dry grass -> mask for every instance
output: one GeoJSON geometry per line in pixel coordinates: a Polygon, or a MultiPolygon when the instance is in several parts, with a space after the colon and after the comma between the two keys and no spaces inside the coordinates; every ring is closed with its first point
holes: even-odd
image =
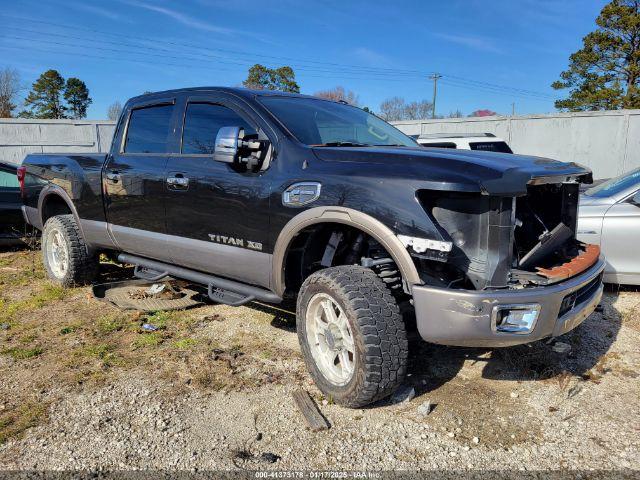
{"type": "Polygon", "coordinates": [[[18,437],[29,428],[35,426],[46,418],[46,405],[44,404],[32,401],[27,401],[16,408],[5,412],[0,412],[0,444],[4,443],[7,439],[14,437],[18,437]]]}
{"type": "MultiPolygon", "coordinates": [[[[96,388],[134,370],[152,371],[176,393],[185,388],[195,388],[206,391],[257,387],[263,383],[283,380],[283,375],[274,373],[269,361],[279,354],[266,338],[240,330],[222,342],[216,336],[216,331],[224,331],[227,319],[222,315],[205,316],[201,309],[145,314],[138,312],[124,312],[92,298],[87,288],[63,289],[48,282],[44,277],[38,252],[0,253],[0,398],[12,399],[4,406],[0,399],[0,443],[45,420],[46,405],[43,399],[63,395],[67,392],[96,388]],[[154,325],[154,332],[142,328],[143,324],[154,325]]],[[[292,353],[287,352],[281,357],[290,357],[292,353]]]]}

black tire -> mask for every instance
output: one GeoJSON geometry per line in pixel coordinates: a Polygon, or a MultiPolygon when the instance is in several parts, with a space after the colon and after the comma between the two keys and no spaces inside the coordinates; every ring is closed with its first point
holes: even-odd
{"type": "Polygon", "coordinates": [[[319,389],[336,403],[355,408],[364,406],[388,396],[403,382],[406,373],[408,357],[408,344],[405,326],[396,301],[381,279],[370,269],[357,266],[339,266],[320,270],[307,278],[300,289],[297,304],[297,331],[302,352],[309,371],[319,389]],[[314,297],[319,293],[329,295],[338,305],[346,315],[351,330],[355,352],[355,366],[350,380],[345,385],[335,385],[324,375],[314,359],[307,335],[307,308],[314,297]]]}
{"type": "Polygon", "coordinates": [[[99,264],[97,255],[89,252],[78,225],[72,214],[53,216],[46,221],[43,230],[41,244],[44,266],[50,279],[60,285],[66,287],[89,284],[94,280],[97,274],[99,264]],[[67,266],[63,271],[51,263],[48,253],[54,244],[53,236],[58,232],[66,248],[67,266]]]}

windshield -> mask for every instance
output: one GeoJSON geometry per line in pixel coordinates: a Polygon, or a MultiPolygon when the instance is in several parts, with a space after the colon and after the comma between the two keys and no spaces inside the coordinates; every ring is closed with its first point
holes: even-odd
{"type": "Polygon", "coordinates": [[[415,141],[392,126],[375,116],[357,107],[318,99],[294,97],[264,96],[259,99],[274,116],[280,120],[285,126],[300,142],[312,146],[402,146],[415,147],[419,146],[415,141]]]}
{"type": "Polygon", "coordinates": [[[601,198],[613,196],[626,190],[636,185],[640,184],[640,168],[639,168],[620,176],[611,179],[587,190],[584,195],[601,198]]]}

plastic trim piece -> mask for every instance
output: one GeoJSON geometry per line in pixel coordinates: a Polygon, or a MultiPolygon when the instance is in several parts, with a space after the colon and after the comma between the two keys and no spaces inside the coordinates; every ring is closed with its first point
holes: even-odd
{"type": "Polygon", "coordinates": [[[350,208],[335,206],[318,206],[302,212],[290,220],[281,231],[276,242],[273,255],[272,289],[277,295],[282,296],[286,288],[284,271],[287,252],[290,244],[294,237],[302,230],[310,225],[322,223],[339,223],[352,226],[371,236],[387,250],[401,271],[402,277],[410,290],[413,285],[422,285],[422,281],[408,251],[391,229],[371,216],[350,208]]]}

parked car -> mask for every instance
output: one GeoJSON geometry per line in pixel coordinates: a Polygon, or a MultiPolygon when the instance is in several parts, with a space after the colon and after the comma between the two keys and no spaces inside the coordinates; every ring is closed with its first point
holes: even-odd
{"type": "Polygon", "coordinates": [[[427,147],[433,147],[457,149],[472,150],[491,151],[505,153],[513,153],[508,144],[502,139],[490,133],[436,133],[432,134],[410,135],[421,145],[427,147]]]}
{"type": "Polygon", "coordinates": [[[9,164],[0,162],[0,246],[14,245],[21,243],[25,233],[25,224],[22,211],[22,200],[20,192],[20,184],[17,175],[17,167],[9,164]]]}
{"type": "Polygon", "coordinates": [[[640,168],[627,173],[599,184],[585,191],[580,199],[577,236],[580,241],[600,245],[607,259],[604,273],[604,281],[610,283],[640,285],[640,256],[636,250],[640,236],[640,168]]]}
{"type": "Polygon", "coordinates": [[[139,278],[155,279],[171,276],[203,284],[214,301],[236,306],[255,300],[278,303],[286,296],[297,297],[297,330],[303,357],[319,389],[340,404],[357,407],[388,396],[404,379],[408,360],[407,325],[400,311],[412,312],[423,340],[448,345],[497,347],[520,344],[564,334],[582,322],[601,300],[603,262],[597,246],[578,244],[575,235],[579,181],[590,181],[591,171],[576,164],[506,154],[424,148],[392,126],[357,107],[308,96],[231,88],[193,88],[142,95],[126,102],[108,154],[32,154],[25,157],[24,210],[30,223],[43,231],[43,259],[49,278],[65,286],[92,282],[98,268],[97,253],[104,252],[134,267],[139,278]]]}

